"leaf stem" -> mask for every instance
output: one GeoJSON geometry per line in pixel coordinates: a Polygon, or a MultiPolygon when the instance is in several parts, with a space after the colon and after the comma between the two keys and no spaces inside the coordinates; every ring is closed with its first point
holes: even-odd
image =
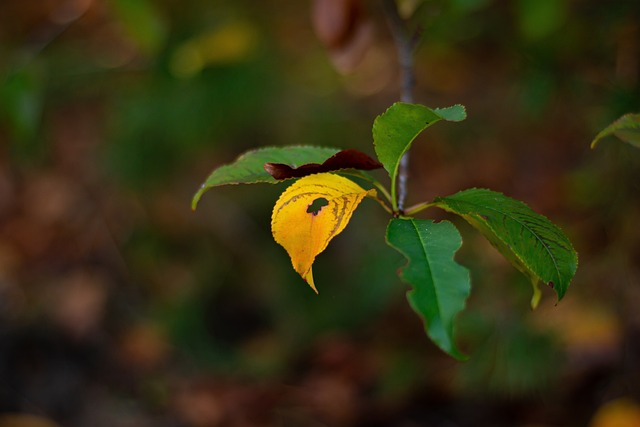
{"type": "Polygon", "coordinates": [[[391,193],[390,195],[393,212],[402,213],[399,208],[398,206],[397,189],[397,180],[392,179],[391,186],[391,193]]]}
{"type": "Polygon", "coordinates": [[[421,202],[406,209],[404,214],[407,216],[412,216],[419,212],[420,212],[430,207],[434,206],[434,202],[421,202]]]}
{"type": "Polygon", "coordinates": [[[382,184],[375,180],[372,180],[371,183],[382,193],[386,200],[392,203],[393,200],[389,192],[382,184]]]}
{"type": "MultiPolygon", "coordinates": [[[[363,174],[362,177],[369,182],[374,185],[379,192],[385,197],[385,199],[393,205],[393,200],[387,189],[379,182],[371,177],[367,175],[363,174]]],[[[377,196],[373,197],[384,209],[384,210],[393,215],[395,210],[391,207],[382,199],[377,196]]]]}
{"type": "MultiPolygon", "coordinates": [[[[414,35],[409,34],[406,24],[400,15],[395,0],[382,0],[382,5],[396,45],[401,74],[401,94],[400,98],[402,102],[413,103],[413,92],[415,85],[415,76],[413,68],[414,63],[413,58],[415,47],[419,38],[414,35]]],[[[397,196],[396,193],[396,182],[392,182],[392,187],[391,191],[393,199],[394,210],[403,213],[407,195],[409,168],[409,152],[407,151],[403,156],[400,161],[397,177],[397,196]]]]}
{"type": "Polygon", "coordinates": [[[393,200],[392,196],[389,192],[386,187],[383,186],[380,182],[364,171],[360,170],[355,171],[346,171],[342,172],[346,175],[349,175],[357,177],[362,179],[366,181],[375,186],[377,190],[381,193],[388,202],[393,205],[393,200]]]}
{"type": "Polygon", "coordinates": [[[394,214],[394,211],[388,206],[386,202],[378,197],[371,197],[380,204],[385,211],[392,215],[394,214]]]}

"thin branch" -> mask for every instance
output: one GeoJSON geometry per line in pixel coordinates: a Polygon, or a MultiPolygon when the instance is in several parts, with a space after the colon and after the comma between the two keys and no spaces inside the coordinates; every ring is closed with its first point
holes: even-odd
{"type": "Polygon", "coordinates": [[[401,92],[400,101],[409,103],[413,103],[413,92],[415,84],[415,77],[413,69],[414,64],[413,57],[415,47],[417,43],[417,39],[414,34],[410,34],[405,22],[399,14],[395,0],[382,0],[383,9],[385,12],[389,26],[395,42],[401,74],[401,92]]]}
{"type": "MultiPolygon", "coordinates": [[[[395,42],[401,74],[401,94],[400,98],[402,102],[413,103],[413,93],[415,81],[413,57],[414,51],[418,37],[409,33],[406,23],[399,14],[395,0],[382,0],[382,5],[395,42]]],[[[409,167],[409,152],[407,151],[402,158],[399,165],[398,176],[398,183],[397,204],[399,212],[403,211],[407,195],[409,167]]]]}

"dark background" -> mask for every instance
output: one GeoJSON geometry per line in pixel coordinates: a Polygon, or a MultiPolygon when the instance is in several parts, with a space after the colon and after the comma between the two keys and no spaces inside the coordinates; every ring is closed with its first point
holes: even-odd
{"type": "Polygon", "coordinates": [[[472,294],[458,324],[460,346],[472,357],[462,364],[444,355],[429,341],[405,299],[406,286],[395,276],[404,259],[383,242],[387,215],[370,200],[362,203],[345,232],[335,239],[314,265],[318,296],[294,272],[285,251],[270,238],[270,210],[284,186],[224,186],[205,194],[195,214],[189,207],[194,192],[212,169],[257,146],[305,144],[355,148],[373,154],[371,128],[374,118],[400,97],[396,53],[378,2],[364,2],[375,31],[370,49],[351,74],[338,73],[312,30],[309,1],[132,0],[0,0],[0,415],[0,427],[100,426],[397,426],[640,426],[640,182],[640,151],[611,137],[591,151],[588,144],[601,129],[624,113],[640,111],[640,3],[634,0],[480,0],[428,1],[423,40],[416,57],[416,102],[435,107],[465,104],[469,119],[457,124],[438,124],[419,137],[412,151],[409,205],[470,187],[487,187],[522,200],[564,228],[580,255],[580,266],[565,299],[557,305],[553,291],[545,288],[539,309],[530,310],[531,285],[478,234],[460,220],[430,209],[419,216],[454,221],[465,239],[457,260],[472,271],[472,294]]]}

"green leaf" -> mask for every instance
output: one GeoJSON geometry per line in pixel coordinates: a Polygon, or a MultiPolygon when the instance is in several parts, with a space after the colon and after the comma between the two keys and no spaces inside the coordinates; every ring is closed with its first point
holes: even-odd
{"type": "Polygon", "coordinates": [[[468,189],[447,197],[436,198],[433,205],[461,216],[479,231],[517,268],[531,279],[534,289],[532,307],[537,306],[540,296],[537,282],[541,281],[552,287],[558,295],[558,301],[562,299],[577,268],[578,261],[577,254],[563,231],[545,217],[536,213],[523,203],[496,192],[484,189],[468,189]]]}
{"type": "Polygon", "coordinates": [[[264,168],[265,163],[271,162],[287,164],[293,167],[308,163],[321,163],[338,152],[337,148],[306,146],[289,146],[285,147],[267,147],[249,151],[237,158],[233,163],[221,166],[215,169],[201,186],[194,196],[192,202],[192,209],[195,210],[202,194],[212,187],[230,184],[275,183],[279,182],[270,175],[264,168]]]}
{"type": "Polygon", "coordinates": [[[463,310],[470,291],[470,279],[468,270],[454,261],[454,254],[461,246],[462,240],[458,230],[449,221],[435,223],[429,220],[403,219],[392,219],[388,225],[386,237],[388,244],[400,252],[408,259],[408,264],[401,270],[400,278],[414,288],[407,293],[407,298],[412,308],[424,321],[426,333],[443,351],[460,360],[467,358],[456,347],[454,339],[454,321],[457,314],[463,310]]]}
{"type": "Polygon", "coordinates": [[[379,160],[387,171],[391,179],[393,200],[395,201],[395,185],[398,168],[401,158],[410,147],[412,142],[424,129],[441,120],[454,121],[460,121],[466,119],[466,112],[463,106],[459,105],[441,109],[433,110],[420,104],[394,103],[387,111],[376,118],[373,125],[373,136],[375,150],[379,160]]]}
{"type": "Polygon", "coordinates": [[[640,148],[640,114],[634,114],[631,113],[624,115],[612,123],[600,132],[591,143],[591,148],[593,149],[601,139],[607,136],[614,135],[623,141],[628,143],[636,147],[640,148]]]}

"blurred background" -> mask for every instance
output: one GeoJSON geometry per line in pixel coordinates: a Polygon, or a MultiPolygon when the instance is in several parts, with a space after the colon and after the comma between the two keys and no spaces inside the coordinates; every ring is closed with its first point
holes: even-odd
{"type": "MultiPolygon", "coordinates": [[[[395,275],[404,260],[383,242],[388,216],[372,202],[363,202],[348,227],[314,263],[318,296],[294,272],[285,251],[271,239],[269,214],[284,185],[229,186],[207,191],[195,213],[189,208],[192,195],[212,169],[257,146],[304,144],[357,148],[373,155],[371,128],[374,118],[399,98],[399,74],[394,46],[379,1],[366,1],[355,22],[367,23],[354,48],[339,49],[314,35],[312,2],[235,0],[0,0],[0,427],[397,426],[640,426],[640,151],[611,137],[591,151],[588,144],[599,131],[623,113],[640,112],[640,2],[633,0],[426,0],[418,19],[424,37],[416,56],[416,102],[433,107],[465,104],[469,118],[460,124],[439,124],[420,136],[412,151],[409,205],[470,187],[487,187],[524,201],[563,227],[580,255],[580,267],[565,299],[557,305],[553,291],[545,288],[539,309],[530,311],[531,286],[478,233],[456,218],[430,209],[420,216],[455,221],[465,238],[457,260],[472,271],[472,294],[458,322],[460,345],[471,357],[461,364],[444,355],[429,341],[405,299],[407,288],[395,275]]],[[[417,2],[401,1],[403,12],[417,2]]]]}

